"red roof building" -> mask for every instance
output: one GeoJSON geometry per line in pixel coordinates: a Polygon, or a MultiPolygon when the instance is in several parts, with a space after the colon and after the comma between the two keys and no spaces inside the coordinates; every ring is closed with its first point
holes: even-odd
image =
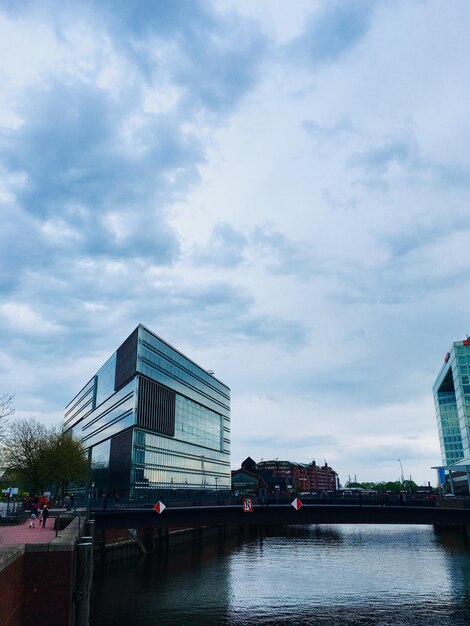
{"type": "Polygon", "coordinates": [[[317,466],[314,460],[309,464],[305,464],[275,459],[277,460],[260,461],[258,464],[249,457],[242,464],[242,469],[232,473],[232,477],[236,473],[240,479],[239,474],[244,471],[251,472],[253,476],[261,474],[266,482],[267,476],[270,475],[274,478],[280,478],[287,491],[304,492],[320,492],[335,491],[338,484],[338,478],[337,473],[326,463],[322,466],[317,466]]]}

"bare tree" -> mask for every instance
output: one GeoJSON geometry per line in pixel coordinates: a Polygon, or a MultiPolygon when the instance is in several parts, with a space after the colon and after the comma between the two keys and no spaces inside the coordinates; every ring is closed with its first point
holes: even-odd
{"type": "Polygon", "coordinates": [[[12,405],[14,395],[4,393],[0,395],[0,438],[4,437],[6,427],[8,423],[7,417],[14,413],[15,410],[12,405]]]}
{"type": "Polygon", "coordinates": [[[33,418],[16,420],[11,424],[2,445],[2,464],[7,473],[16,479],[21,484],[35,491],[42,490],[48,478],[48,473],[42,459],[47,446],[48,433],[46,427],[38,422],[33,418]]]}

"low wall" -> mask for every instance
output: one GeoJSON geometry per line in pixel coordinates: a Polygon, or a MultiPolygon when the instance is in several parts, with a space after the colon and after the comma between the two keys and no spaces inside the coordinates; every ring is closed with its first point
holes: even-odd
{"type": "Polygon", "coordinates": [[[461,509],[470,508],[470,501],[468,497],[460,497],[456,496],[456,497],[439,498],[436,503],[437,506],[443,508],[461,509]]]}
{"type": "Polygon", "coordinates": [[[7,626],[21,626],[21,610],[23,595],[24,554],[25,550],[24,545],[18,546],[6,546],[0,550],[0,624],[7,626]]]}
{"type": "Polygon", "coordinates": [[[73,626],[73,611],[72,594],[75,584],[76,555],[75,546],[78,529],[78,519],[74,519],[51,543],[5,546],[0,549],[0,625],[5,626],[37,626],[42,623],[51,626],[73,626]]]}

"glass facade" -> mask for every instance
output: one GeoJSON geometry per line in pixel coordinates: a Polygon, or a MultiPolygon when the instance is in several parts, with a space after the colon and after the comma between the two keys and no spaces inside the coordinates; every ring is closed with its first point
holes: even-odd
{"type": "Polygon", "coordinates": [[[162,489],[181,490],[188,489],[221,491],[230,488],[230,389],[223,383],[140,324],[133,333],[99,370],[65,409],[65,425],[81,438],[90,452],[92,482],[96,491],[117,490],[120,496],[143,499],[162,489]]]}
{"type": "Polygon", "coordinates": [[[222,383],[143,327],[141,327],[137,356],[137,372],[150,378],[196,402],[221,414],[229,417],[230,411],[230,400],[229,389],[222,383]]]}
{"type": "Polygon", "coordinates": [[[450,351],[446,354],[444,363],[434,384],[433,390],[442,460],[444,466],[464,464],[470,464],[470,341],[466,340],[453,343],[450,351]]]}
{"type": "Polygon", "coordinates": [[[108,440],[91,448],[90,453],[91,468],[90,477],[90,488],[92,492],[92,498],[95,499],[100,498],[102,494],[108,487],[109,472],[110,440],[109,438],[108,440]]]}
{"type": "Polygon", "coordinates": [[[138,499],[142,498],[142,492],[162,489],[179,490],[189,489],[194,490],[230,490],[230,460],[224,452],[211,449],[202,450],[199,445],[185,442],[176,438],[172,439],[158,435],[134,429],[133,446],[131,466],[131,497],[138,499]]]}
{"type": "Polygon", "coordinates": [[[116,353],[114,353],[106,363],[101,367],[96,376],[96,401],[95,406],[99,406],[114,393],[115,372],[116,366],[116,353]]]}

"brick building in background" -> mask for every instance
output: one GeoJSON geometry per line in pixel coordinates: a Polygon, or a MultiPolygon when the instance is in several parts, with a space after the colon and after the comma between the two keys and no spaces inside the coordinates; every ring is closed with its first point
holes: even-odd
{"type": "Polygon", "coordinates": [[[241,493],[257,493],[262,496],[269,495],[285,495],[292,492],[305,492],[314,493],[335,491],[338,487],[338,474],[325,462],[324,466],[319,466],[313,461],[309,464],[305,464],[282,460],[272,460],[256,462],[249,457],[242,463],[241,469],[232,471],[232,488],[241,493]]]}

